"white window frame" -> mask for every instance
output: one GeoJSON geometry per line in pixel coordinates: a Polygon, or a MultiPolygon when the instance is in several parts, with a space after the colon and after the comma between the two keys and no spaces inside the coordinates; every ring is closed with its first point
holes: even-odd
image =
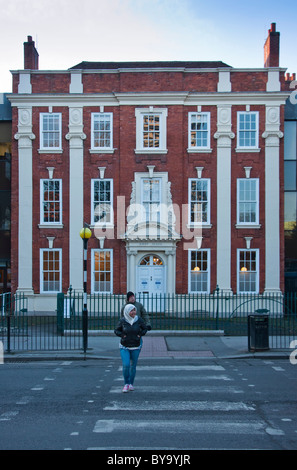
{"type": "Polygon", "coordinates": [[[259,112],[257,111],[238,111],[237,114],[237,150],[244,151],[259,151],[259,112]],[[240,116],[253,116],[251,115],[255,115],[256,119],[255,118],[256,127],[255,131],[252,131],[248,129],[241,130],[240,127],[240,116]],[[254,132],[255,134],[255,145],[241,145],[240,140],[240,136],[242,132],[254,132]]]}
{"type": "Polygon", "coordinates": [[[259,224],[259,178],[238,178],[237,181],[237,225],[240,226],[258,226],[259,224]],[[256,197],[255,201],[241,201],[240,198],[240,186],[241,182],[245,182],[247,183],[251,181],[255,181],[256,183],[256,197]],[[256,208],[255,213],[256,217],[254,222],[248,221],[240,221],[240,204],[256,204],[256,208]]]}
{"type": "Polygon", "coordinates": [[[191,293],[210,293],[210,280],[211,258],[211,254],[210,249],[191,249],[189,250],[188,251],[188,292],[191,293]],[[207,289],[205,290],[193,290],[192,287],[192,283],[191,274],[195,272],[191,268],[191,256],[192,252],[198,252],[202,253],[202,252],[207,254],[207,270],[205,271],[197,271],[202,273],[206,273],[207,277],[207,289]]]}
{"type": "Polygon", "coordinates": [[[155,177],[151,178],[149,177],[147,178],[141,178],[141,205],[143,209],[143,212],[144,222],[155,223],[160,223],[162,214],[161,215],[162,205],[162,182],[161,178],[155,177]],[[159,189],[158,193],[158,200],[154,201],[150,200],[144,200],[144,184],[146,180],[153,181],[157,181],[159,182],[158,189],[159,189]],[[154,211],[154,207],[153,209],[154,204],[158,204],[158,210],[154,211]],[[147,212],[146,208],[147,204],[149,208],[149,217],[147,218],[147,212]],[[154,218],[153,215],[154,213],[157,214],[157,218],[154,218]],[[152,212],[151,208],[153,208],[152,212]]]}
{"type": "Polygon", "coordinates": [[[54,112],[50,113],[46,113],[40,113],[40,147],[39,151],[49,153],[62,152],[62,113],[58,113],[54,112]],[[58,131],[51,131],[54,132],[58,132],[59,135],[58,140],[58,145],[56,146],[48,146],[44,145],[44,132],[51,132],[49,131],[44,131],[43,127],[43,123],[44,119],[46,116],[51,117],[58,117],[59,121],[59,127],[58,131]]]}
{"type": "Polygon", "coordinates": [[[167,108],[156,108],[151,107],[147,108],[135,108],[136,124],[136,146],[135,153],[159,154],[163,154],[167,153],[167,118],[168,112],[167,108]],[[160,134],[159,139],[159,147],[144,147],[144,117],[148,115],[159,116],[160,119],[159,124],[159,130],[160,134]]]}
{"type": "Polygon", "coordinates": [[[41,179],[40,182],[40,225],[45,225],[47,226],[54,225],[54,226],[63,224],[62,223],[62,216],[63,212],[62,207],[62,179],[41,179]],[[59,206],[59,221],[45,221],[44,218],[45,217],[44,212],[44,205],[47,201],[44,201],[44,182],[47,182],[59,182],[59,202],[58,200],[59,206]]]}
{"type": "Polygon", "coordinates": [[[211,150],[210,147],[210,112],[189,112],[188,115],[188,152],[197,152],[202,151],[206,152],[211,150]],[[192,119],[193,116],[198,117],[198,116],[202,117],[206,116],[207,130],[205,131],[195,131],[198,132],[207,132],[207,140],[206,145],[197,145],[193,146],[191,145],[192,141],[191,136],[192,129],[191,131],[192,119]]]}
{"type": "MultiPolygon", "coordinates": [[[[111,112],[97,112],[91,114],[91,153],[112,153],[114,152],[113,143],[113,113],[111,112]],[[103,118],[108,117],[110,121],[110,145],[108,146],[96,146],[95,143],[95,130],[94,128],[96,120],[100,120],[101,115],[103,118]]],[[[101,131],[106,133],[105,129],[101,131]]],[[[101,120],[104,122],[105,119],[101,120]]]]}
{"type": "Polygon", "coordinates": [[[237,249],[237,292],[240,294],[258,294],[259,292],[259,274],[260,270],[259,261],[259,249],[237,249]],[[243,252],[247,252],[251,253],[252,252],[256,254],[255,263],[256,261],[256,270],[254,271],[247,271],[247,275],[249,273],[255,273],[256,278],[255,281],[255,290],[253,291],[249,290],[243,291],[240,290],[240,275],[244,275],[245,271],[241,271],[240,264],[240,254],[243,252]]]}
{"type": "Polygon", "coordinates": [[[113,199],[113,179],[109,179],[105,178],[104,179],[100,179],[96,178],[98,179],[92,179],[91,182],[91,225],[104,226],[109,227],[113,227],[114,221],[113,199]],[[95,221],[94,195],[95,191],[95,182],[110,182],[110,200],[108,205],[110,206],[110,220],[109,220],[105,217],[104,216],[101,220],[95,221]]]}
{"type": "Polygon", "coordinates": [[[40,293],[47,294],[56,294],[62,291],[62,249],[60,248],[44,248],[40,249],[40,293]],[[59,289],[57,290],[45,290],[44,287],[44,282],[43,275],[44,271],[43,267],[44,261],[44,253],[47,252],[58,252],[59,254],[59,289]]]}
{"type": "MultiPolygon", "coordinates": [[[[99,249],[92,249],[91,252],[91,289],[92,293],[101,293],[112,294],[113,292],[113,249],[101,249],[97,248],[99,249]],[[108,290],[103,291],[95,290],[95,260],[95,253],[99,253],[102,252],[109,252],[110,254],[110,290],[106,291],[108,290]]],[[[107,271],[101,271],[103,272],[109,272],[107,271]]]]}
{"type": "Polygon", "coordinates": [[[189,178],[188,181],[188,224],[190,227],[201,226],[210,226],[211,216],[211,190],[210,179],[208,178],[189,178]],[[191,185],[193,181],[196,182],[206,182],[207,184],[207,192],[208,196],[207,201],[207,221],[201,222],[192,222],[191,219],[191,202],[192,204],[191,195],[191,185]]]}

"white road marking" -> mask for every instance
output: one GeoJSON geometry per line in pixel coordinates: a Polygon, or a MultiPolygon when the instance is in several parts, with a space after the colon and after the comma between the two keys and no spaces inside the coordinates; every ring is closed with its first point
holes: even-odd
{"type": "Polygon", "coordinates": [[[19,411],[7,411],[0,415],[0,421],[9,421],[19,413],[19,411]]]}
{"type": "MultiPolygon", "coordinates": [[[[179,365],[175,366],[165,365],[152,365],[150,366],[137,366],[137,371],[149,371],[153,370],[164,371],[201,371],[206,370],[219,371],[223,371],[226,369],[222,366],[214,365],[203,365],[199,366],[191,365],[179,365]]],[[[122,367],[120,366],[118,370],[121,371],[122,367]]]]}
{"type": "Polygon", "coordinates": [[[255,407],[242,402],[214,401],[173,401],[147,401],[127,403],[126,401],[113,401],[102,409],[114,411],[116,410],[135,411],[162,411],[166,410],[173,411],[182,411],[186,410],[205,411],[209,410],[214,411],[254,411],[255,407]]]}
{"type": "MultiPolygon", "coordinates": [[[[201,393],[228,393],[235,394],[244,393],[244,390],[234,387],[230,386],[206,385],[200,386],[202,385],[183,385],[179,386],[163,385],[156,384],[147,386],[136,385],[135,390],[139,393],[154,393],[152,392],[161,393],[180,393],[184,394],[185,392],[198,394],[201,393]]],[[[112,393],[122,393],[122,388],[119,386],[112,386],[109,392],[112,393]]]]}
{"type": "Polygon", "coordinates": [[[139,431],[144,432],[180,433],[193,432],[199,433],[232,434],[259,434],[264,432],[266,424],[261,421],[236,421],[226,422],[215,420],[208,422],[204,420],[200,422],[197,420],[144,420],[140,421],[132,420],[98,420],[94,427],[93,432],[98,433],[107,433],[128,431],[135,432],[139,431]]]}
{"type": "MultiPolygon", "coordinates": [[[[192,375],[188,377],[187,378],[187,383],[189,383],[189,381],[193,382],[197,382],[209,380],[233,381],[234,379],[226,375],[221,374],[219,375],[192,375]]],[[[146,381],[153,382],[151,381],[158,380],[158,382],[161,378],[164,382],[175,381],[176,383],[176,375],[164,375],[162,372],[162,375],[152,375],[148,374],[148,375],[141,376],[141,382],[146,381]]],[[[123,377],[121,376],[116,378],[115,377],[114,381],[123,381],[123,377]]]]}
{"type": "Polygon", "coordinates": [[[29,396],[28,397],[26,396],[24,397],[23,397],[18,401],[15,403],[18,405],[25,405],[29,403],[29,401],[33,398],[29,396]]]}

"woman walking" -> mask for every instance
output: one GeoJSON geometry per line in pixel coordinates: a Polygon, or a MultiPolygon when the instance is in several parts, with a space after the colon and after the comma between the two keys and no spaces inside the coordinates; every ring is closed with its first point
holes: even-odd
{"type": "Polygon", "coordinates": [[[120,352],[123,365],[123,369],[124,385],[123,392],[133,391],[134,389],[133,385],[136,372],[137,361],[142,347],[142,341],[141,337],[145,335],[147,331],[147,327],[143,319],[137,316],[135,306],[131,304],[127,304],[124,309],[124,316],[120,319],[116,329],[114,331],[117,336],[121,337],[120,346],[120,352]]]}

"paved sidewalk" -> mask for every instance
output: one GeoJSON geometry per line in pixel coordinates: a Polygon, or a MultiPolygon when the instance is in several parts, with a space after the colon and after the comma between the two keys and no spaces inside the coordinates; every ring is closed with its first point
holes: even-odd
{"type": "MultiPolygon", "coordinates": [[[[252,352],[248,350],[248,338],[245,336],[224,336],[222,332],[182,332],[166,331],[158,332],[154,331],[147,334],[143,339],[143,345],[139,360],[152,359],[167,359],[171,360],[186,359],[191,359],[254,358],[288,358],[293,350],[288,348],[284,349],[271,349],[263,351],[252,352]]],[[[4,352],[4,363],[12,361],[57,360],[107,359],[120,359],[119,346],[119,338],[115,336],[112,332],[106,332],[99,335],[89,335],[86,355],[80,350],[38,351],[17,351],[10,354],[4,352]]]]}

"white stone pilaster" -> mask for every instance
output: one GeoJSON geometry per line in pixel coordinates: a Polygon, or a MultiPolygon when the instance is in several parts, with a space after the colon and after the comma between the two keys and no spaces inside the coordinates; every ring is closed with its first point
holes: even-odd
{"type": "Polygon", "coordinates": [[[128,259],[127,266],[127,290],[131,291],[136,292],[137,288],[136,283],[136,254],[136,250],[127,249],[127,255],[128,259]]]}
{"type": "Polygon", "coordinates": [[[167,255],[167,280],[166,293],[170,295],[175,293],[175,250],[168,250],[165,252],[167,255]]]}
{"type": "Polygon", "coordinates": [[[231,129],[231,105],[223,105],[217,107],[217,131],[214,136],[217,140],[217,284],[222,291],[231,291],[231,141],[235,136],[231,129]]]}
{"type": "Polygon", "coordinates": [[[15,136],[15,139],[18,140],[18,161],[19,183],[18,231],[18,292],[23,292],[28,295],[33,294],[32,273],[32,230],[33,210],[32,205],[33,201],[32,196],[32,140],[36,138],[32,131],[32,107],[20,107],[18,110],[18,132],[15,136]]]}
{"type": "Polygon", "coordinates": [[[69,140],[69,200],[69,264],[69,276],[72,287],[75,291],[83,290],[83,243],[79,233],[85,222],[90,223],[84,219],[83,203],[84,199],[83,174],[84,170],[83,155],[83,141],[86,137],[83,131],[83,108],[73,107],[69,107],[69,133],[66,135],[66,139],[69,140]]]}
{"type": "Polygon", "coordinates": [[[265,131],[262,136],[265,140],[265,292],[280,292],[280,196],[279,147],[279,139],[283,137],[283,133],[280,130],[280,108],[277,106],[266,106],[266,122],[265,131]]]}

